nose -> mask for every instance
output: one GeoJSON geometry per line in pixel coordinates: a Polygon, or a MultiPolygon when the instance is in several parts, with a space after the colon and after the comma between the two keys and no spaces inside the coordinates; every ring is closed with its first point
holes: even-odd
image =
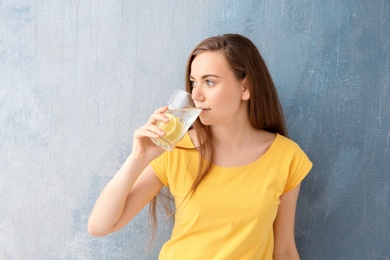
{"type": "Polygon", "coordinates": [[[200,89],[200,87],[197,87],[192,89],[192,98],[194,101],[203,102],[205,99],[203,94],[200,89]]]}

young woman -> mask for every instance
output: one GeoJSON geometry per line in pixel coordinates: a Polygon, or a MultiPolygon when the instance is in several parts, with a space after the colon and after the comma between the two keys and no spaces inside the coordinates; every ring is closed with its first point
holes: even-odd
{"type": "Polygon", "coordinates": [[[168,120],[164,113],[168,107],[158,108],[145,125],[135,131],[132,152],[118,172],[103,190],[96,203],[89,219],[88,228],[91,235],[102,236],[121,229],[150,201],[159,193],[163,186],[168,186],[175,203],[175,221],[170,241],[165,242],[158,259],[299,259],[294,238],[294,223],[297,200],[301,182],[311,169],[312,163],[298,145],[288,138],[282,111],[276,90],[267,68],[255,45],[248,39],[240,35],[228,34],[206,39],[195,48],[189,58],[186,70],[186,90],[191,93],[197,107],[203,110],[192,128],[173,151],[166,152],[152,143],[150,137],[157,138],[165,135],[155,124],[159,120],[168,120]]]}

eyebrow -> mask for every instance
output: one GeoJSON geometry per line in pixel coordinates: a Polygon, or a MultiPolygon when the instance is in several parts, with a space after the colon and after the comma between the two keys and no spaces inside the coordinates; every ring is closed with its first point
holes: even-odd
{"type": "MultiPolygon", "coordinates": [[[[206,74],[202,76],[201,79],[204,79],[209,77],[213,77],[220,78],[220,76],[213,74],[206,74]]],[[[194,77],[190,75],[191,76],[188,78],[192,79],[196,79],[194,77]]]]}

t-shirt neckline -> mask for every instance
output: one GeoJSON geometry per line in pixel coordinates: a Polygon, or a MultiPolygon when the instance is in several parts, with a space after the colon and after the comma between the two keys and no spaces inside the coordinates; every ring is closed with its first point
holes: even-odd
{"type": "MultiPolygon", "coordinates": [[[[270,146],[267,150],[267,151],[254,161],[250,163],[244,165],[236,166],[221,166],[213,164],[212,163],[212,167],[215,167],[221,169],[231,169],[235,170],[242,169],[253,166],[261,161],[265,160],[272,152],[275,148],[275,145],[276,147],[279,139],[280,139],[281,135],[277,133],[276,134],[276,135],[270,146]]],[[[185,145],[187,146],[187,143],[190,147],[191,148],[195,148],[195,147],[190,137],[188,132],[187,132],[183,139],[185,145]]],[[[207,159],[203,158],[203,159],[207,161],[207,159]]]]}

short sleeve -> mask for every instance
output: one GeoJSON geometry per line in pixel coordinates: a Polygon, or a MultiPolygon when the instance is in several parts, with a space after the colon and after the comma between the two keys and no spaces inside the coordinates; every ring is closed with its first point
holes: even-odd
{"type": "MultiPolygon", "coordinates": [[[[182,165],[186,165],[186,163],[183,163],[184,158],[188,158],[188,151],[192,150],[194,147],[188,133],[187,132],[181,141],[180,141],[172,151],[166,151],[160,156],[151,162],[150,164],[154,171],[156,175],[163,184],[168,187],[171,180],[175,181],[177,179],[177,175],[183,170],[180,168],[182,165]]],[[[192,156],[188,161],[189,160],[191,161],[192,156]]]]}
{"type": "Polygon", "coordinates": [[[168,183],[167,171],[167,167],[169,152],[167,151],[160,156],[151,162],[150,164],[154,171],[156,175],[159,179],[165,186],[169,186],[168,183]]]}
{"type": "Polygon", "coordinates": [[[286,184],[283,193],[285,193],[291,190],[297,186],[307,175],[311,169],[313,164],[307,156],[299,147],[297,144],[296,150],[293,156],[290,164],[288,176],[286,184]]]}

